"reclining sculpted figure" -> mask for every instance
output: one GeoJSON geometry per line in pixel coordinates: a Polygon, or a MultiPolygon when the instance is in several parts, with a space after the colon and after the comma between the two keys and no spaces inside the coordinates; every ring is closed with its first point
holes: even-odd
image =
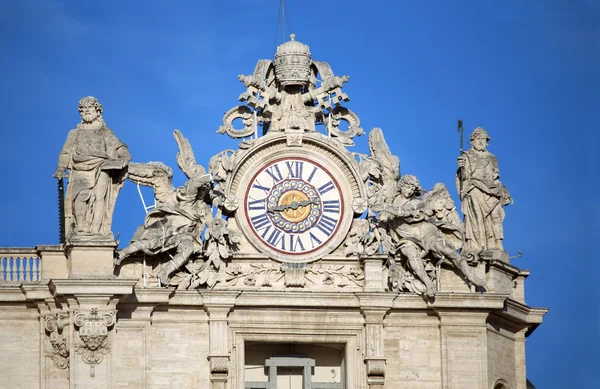
{"type": "Polygon", "coordinates": [[[212,219],[211,203],[209,193],[212,186],[213,177],[201,166],[197,165],[189,141],[176,129],[174,135],[179,147],[179,152],[177,156],[178,165],[188,178],[184,185],[174,189],[172,182],[172,169],[160,162],[138,163],[130,163],[129,174],[128,178],[135,183],[153,188],[156,201],[156,208],[147,214],[143,225],[138,227],[129,245],[116,253],[114,262],[117,266],[125,258],[141,251],[148,255],[154,255],[175,250],[173,257],[163,268],[158,276],[161,285],[167,285],[171,274],[187,262],[192,254],[200,252],[202,248],[201,235],[205,227],[212,219]]]}

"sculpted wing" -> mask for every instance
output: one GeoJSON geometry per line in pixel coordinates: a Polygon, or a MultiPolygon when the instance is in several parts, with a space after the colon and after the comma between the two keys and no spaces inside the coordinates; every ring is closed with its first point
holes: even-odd
{"type": "Polygon", "coordinates": [[[182,133],[178,130],[174,130],[174,136],[179,148],[179,151],[176,156],[178,165],[180,168],[189,179],[200,176],[204,175],[206,173],[204,168],[200,165],[197,165],[194,154],[188,139],[184,137],[182,133]]]}
{"type": "Polygon", "coordinates": [[[172,183],[173,170],[170,167],[161,162],[136,163],[130,162],[128,170],[128,179],[137,184],[153,188],[156,200],[160,203],[164,203],[169,195],[174,189],[172,183]]]}
{"type": "Polygon", "coordinates": [[[429,218],[429,220],[437,226],[444,236],[446,240],[450,243],[458,250],[462,248],[464,229],[464,225],[457,211],[451,196],[446,186],[442,183],[436,183],[432,190],[426,193],[423,197],[425,204],[425,212],[429,218]]]}
{"type": "Polygon", "coordinates": [[[386,202],[391,203],[397,191],[397,182],[400,177],[400,161],[398,157],[392,154],[386,142],[381,129],[379,128],[373,128],[369,134],[369,143],[371,158],[375,160],[378,164],[380,169],[380,176],[377,181],[382,186],[381,189],[386,202]]]}

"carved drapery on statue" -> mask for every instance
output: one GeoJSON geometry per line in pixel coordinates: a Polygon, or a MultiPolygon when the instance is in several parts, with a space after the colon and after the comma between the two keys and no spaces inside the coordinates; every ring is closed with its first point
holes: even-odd
{"type": "Polygon", "coordinates": [[[81,99],[79,103],[79,109],[82,121],[76,128],[70,132],[60,154],[57,169],[54,176],[60,179],[66,176],[64,170],[69,170],[68,183],[65,202],[65,220],[66,237],[76,237],[82,240],[113,240],[111,228],[113,211],[118,194],[124,182],[128,164],[131,158],[126,145],[118,139],[106,125],[102,118],[102,106],[96,98],[90,96],[81,99]]]}
{"type": "Polygon", "coordinates": [[[490,138],[487,132],[478,126],[470,136],[471,148],[458,157],[459,171],[457,178],[457,185],[462,203],[462,211],[465,216],[465,254],[472,258],[476,258],[483,252],[497,252],[498,256],[506,260],[508,255],[504,253],[502,241],[504,237],[503,230],[504,211],[503,207],[513,202],[505,186],[499,180],[498,162],[495,156],[486,150],[490,138]]]}

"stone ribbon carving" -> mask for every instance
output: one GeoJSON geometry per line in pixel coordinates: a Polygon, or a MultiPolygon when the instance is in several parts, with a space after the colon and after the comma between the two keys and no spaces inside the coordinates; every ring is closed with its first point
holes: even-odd
{"type": "Polygon", "coordinates": [[[74,323],[77,329],[75,333],[76,337],[76,344],[75,346],[77,353],[81,355],[84,362],[90,365],[90,376],[95,377],[95,366],[102,362],[105,354],[109,352],[110,343],[109,336],[109,328],[115,324],[115,312],[105,312],[99,313],[97,308],[92,308],[89,313],[85,313],[77,311],[74,314],[74,323]]]}
{"type": "Polygon", "coordinates": [[[112,216],[117,196],[124,183],[127,167],[131,157],[126,145],[118,139],[104,121],[102,117],[102,106],[95,97],[89,96],[79,100],[79,110],[82,121],[75,129],[70,131],[59,157],[57,169],[53,176],[59,179],[66,177],[65,170],[69,170],[69,176],[65,204],[65,220],[66,237],[72,236],[84,241],[114,241],[111,229],[112,216]]]}
{"type": "Polygon", "coordinates": [[[55,366],[59,369],[64,370],[69,368],[69,349],[68,335],[63,330],[65,326],[68,326],[68,318],[65,314],[57,313],[44,316],[44,326],[46,334],[46,351],[48,356],[52,359],[55,366]]]}

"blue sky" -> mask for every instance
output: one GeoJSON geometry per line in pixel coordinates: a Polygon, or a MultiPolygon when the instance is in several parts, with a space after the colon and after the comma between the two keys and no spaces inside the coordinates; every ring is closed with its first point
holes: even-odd
{"type": "MultiPolygon", "coordinates": [[[[414,1],[381,1],[307,2],[287,0],[291,26],[300,41],[310,45],[314,59],[329,62],[336,74],[352,77],[344,89],[351,99],[346,105],[360,116],[364,130],[381,127],[393,152],[401,158],[402,173],[416,174],[426,188],[443,181],[455,195],[454,180],[458,150],[457,118],[463,118],[467,135],[478,125],[488,130],[492,138],[489,149],[499,158],[502,179],[516,202],[506,209],[505,246],[513,255],[520,249],[524,255],[512,263],[532,271],[526,285],[526,298],[529,305],[551,308],[544,322],[527,341],[527,373],[538,388],[600,388],[599,267],[591,245],[597,238],[600,207],[598,200],[598,144],[600,44],[600,6],[596,0],[418,2],[414,1]]],[[[77,102],[82,96],[95,95],[104,106],[107,125],[128,145],[134,161],[160,160],[176,168],[173,128],[179,128],[190,140],[199,162],[206,164],[211,156],[226,148],[236,148],[236,141],[215,133],[225,111],[237,104],[237,97],[244,89],[236,75],[251,73],[257,60],[272,57],[282,35],[276,31],[278,4],[276,0],[230,1],[109,1],[7,0],[0,3],[0,114],[3,138],[2,171],[0,246],[31,246],[58,242],[55,169],[58,155],[68,132],[78,121],[77,102]]],[[[135,186],[128,182],[119,196],[112,228],[126,243],[144,216],[135,186]]],[[[367,152],[367,138],[362,137],[352,151],[367,152]]],[[[174,183],[183,184],[183,174],[177,174],[174,183]]]]}

